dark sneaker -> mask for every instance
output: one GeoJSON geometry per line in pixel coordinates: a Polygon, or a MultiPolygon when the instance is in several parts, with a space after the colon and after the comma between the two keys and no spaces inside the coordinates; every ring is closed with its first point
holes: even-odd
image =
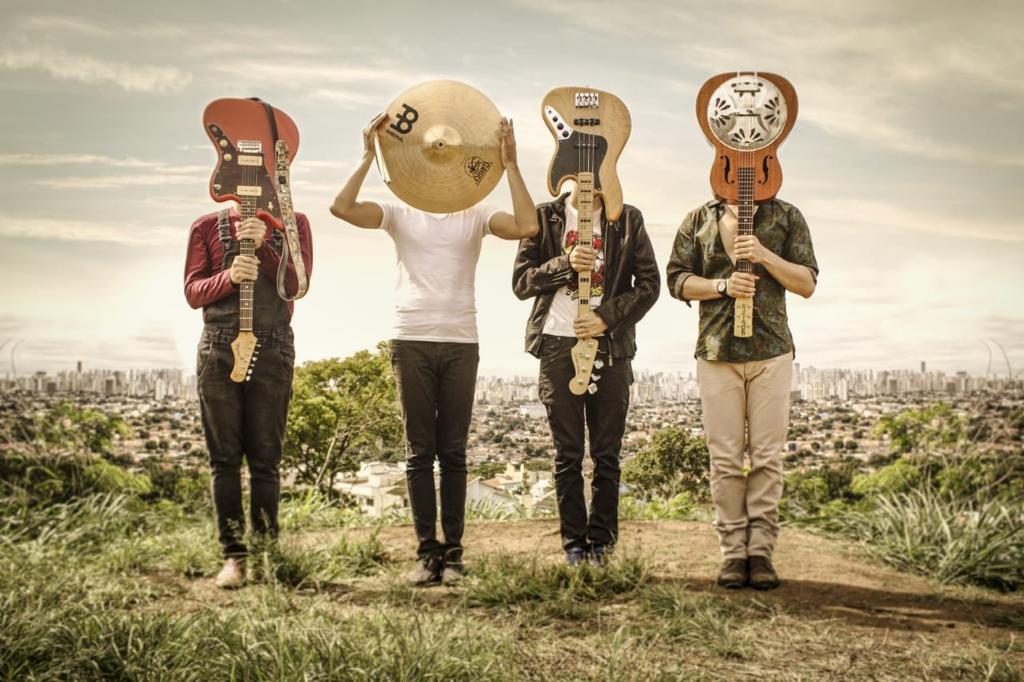
{"type": "Polygon", "coordinates": [[[753,556],[748,558],[749,566],[749,580],[750,584],[754,589],[761,590],[771,590],[780,586],[780,579],[775,571],[769,558],[762,556],[753,556]]]}
{"type": "Polygon", "coordinates": [[[565,557],[566,564],[569,566],[579,566],[585,563],[587,559],[587,551],[582,548],[575,548],[566,550],[565,557]]]}
{"type": "Polygon", "coordinates": [[[590,564],[597,566],[605,566],[609,560],[612,552],[612,547],[606,545],[596,544],[592,546],[590,560],[590,564]]]}
{"type": "Polygon", "coordinates": [[[430,555],[419,559],[415,568],[410,571],[406,576],[406,581],[410,584],[416,586],[422,586],[436,583],[441,580],[441,574],[443,567],[443,562],[440,556],[430,555]]]}
{"type": "Polygon", "coordinates": [[[749,576],[747,559],[731,559],[725,561],[716,580],[718,585],[730,589],[739,589],[745,587],[748,583],[749,576]]]}

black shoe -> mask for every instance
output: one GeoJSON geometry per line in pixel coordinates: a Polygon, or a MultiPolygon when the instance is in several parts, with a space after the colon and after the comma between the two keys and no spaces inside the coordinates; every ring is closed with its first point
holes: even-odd
{"type": "Polygon", "coordinates": [[[591,550],[590,563],[595,566],[606,566],[610,558],[612,551],[611,545],[593,544],[591,550]]]}
{"type": "Polygon", "coordinates": [[[739,589],[744,587],[748,584],[749,574],[748,563],[746,559],[731,559],[725,561],[719,573],[717,580],[717,585],[731,589],[739,589]]]}
{"type": "Polygon", "coordinates": [[[406,574],[406,581],[410,584],[416,586],[422,586],[434,584],[440,581],[444,562],[440,556],[432,555],[428,555],[419,559],[415,568],[406,574]]]}
{"type": "Polygon", "coordinates": [[[753,556],[748,558],[749,568],[749,583],[754,589],[761,590],[771,590],[780,586],[780,580],[769,558],[764,556],[753,556]]]}
{"type": "Polygon", "coordinates": [[[573,567],[583,565],[587,559],[587,551],[583,548],[572,548],[565,551],[565,560],[567,565],[573,567]]]}

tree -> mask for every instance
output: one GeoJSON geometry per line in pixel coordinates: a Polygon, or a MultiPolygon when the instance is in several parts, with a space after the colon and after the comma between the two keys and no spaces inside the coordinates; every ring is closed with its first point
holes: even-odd
{"type": "Polygon", "coordinates": [[[34,417],[31,429],[25,431],[31,433],[32,438],[44,446],[101,454],[109,452],[114,439],[128,433],[128,427],[120,416],[106,414],[98,410],[81,408],[66,402],[59,402],[50,409],[34,417]]]}
{"type": "Polygon", "coordinates": [[[333,358],[307,363],[296,369],[293,385],[293,395],[287,424],[283,460],[285,466],[294,468],[298,479],[330,495],[339,473],[356,470],[359,459],[379,456],[382,452],[401,444],[402,426],[387,344],[381,342],[373,353],[365,349],[345,359],[333,358]]]}
{"type": "Polygon", "coordinates": [[[482,462],[473,469],[472,473],[484,479],[489,479],[493,478],[499,474],[504,472],[506,468],[504,464],[492,462],[482,462]]]}
{"type": "Polygon", "coordinates": [[[623,481],[637,488],[646,495],[668,498],[687,491],[697,500],[707,499],[710,492],[709,476],[710,472],[710,458],[704,439],[691,435],[687,430],[679,427],[671,427],[655,432],[646,446],[623,467],[623,481]]]}
{"type": "Polygon", "coordinates": [[[899,453],[924,452],[934,448],[956,444],[964,439],[966,427],[964,419],[955,414],[948,404],[939,402],[920,409],[906,409],[894,414],[886,415],[879,419],[875,432],[880,436],[887,436],[894,450],[899,453]]]}

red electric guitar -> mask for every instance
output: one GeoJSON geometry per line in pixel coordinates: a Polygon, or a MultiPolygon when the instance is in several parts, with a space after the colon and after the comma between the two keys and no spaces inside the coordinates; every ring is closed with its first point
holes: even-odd
{"type": "MultiPolygon", "coordinates": [[[[277,279],[278,292],[284,299],[302,298],[308,286],[291,198],[289,167],[298,149],[299,135],[295,122],[286,114],[257,99],[226,98],[213,101],[206,108],[203,115],[204,127],[218,154],[218,162],[210,181],[210,195],[217,202],[237,201],[242,220],[257,217],[286,233],[277,279]],[[287,296],[284,284],[289,259],[293,260],[299,286],[295,296],[287,296]]],[[[258,343],[252,328],[253,298],[253,281],[240,284],[239,335],[231,345],[234,357],[231,379],[237,382],[247,381],[252,376],[258,343]]],[[[254,241],[240,240],[240,254],[254,256],[254,241]]]]}

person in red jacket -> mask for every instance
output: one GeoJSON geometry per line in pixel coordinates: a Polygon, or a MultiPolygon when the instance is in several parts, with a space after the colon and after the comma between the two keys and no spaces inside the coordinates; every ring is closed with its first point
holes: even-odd
{"type": "MultiPolygon", "coordinates": [[[[204,327],[197,353],[197,381],[202,423],[209,453],[219,537],[225,561],[215,583],[222,588],[236,588],[244,582],[244,562],[249,550],[244,541],[245,522],[242,506],[241,465],[245,458],[250,474],[250,512],[253,540],[275,538],[278,531],[277,515],[280,486],[279,468],[292,385],[294,358],[294,339],[290,324],[294,304],[279,297],[276,287],[276,275],[282,252],[282,235],[257,218],[242,220],[234,208],[199,217],[190,229],[184,277],[184,292],[190,307],[203,310],[204,327]],[[261,348],[250,380],[238,384],[229,378],[234,361],[230,346],[239,330],[239,284],[244,281],[254,281],[253,329],[261,348]],[[255,256],[239,255],[239,240],[252,239],[255,243],[255,256]]],[[[312,242],[308,219],[301,213],[296,214],[302,259],[308,275],[312,270],[312,242]]],[[[297,291],[298,283],[292,262],[288,264],[286,286],[289,293],[297,291]]]]}

